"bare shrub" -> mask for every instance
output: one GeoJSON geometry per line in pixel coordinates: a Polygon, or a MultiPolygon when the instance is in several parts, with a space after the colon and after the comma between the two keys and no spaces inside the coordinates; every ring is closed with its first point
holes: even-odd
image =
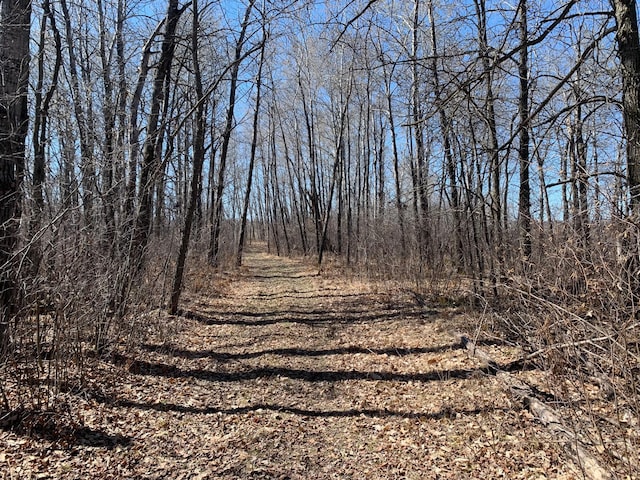
{"type": "Polygon", "coordinates": [[[18,290],[16,312],[9,333],[9,346],[0,363],[0,374],[5,380],[0,390],[0,410],[6,413],[24,410],[46,411],[60,403],[60,394],[69,391],[81,391],[85,384],[88,362],[97,355],[108,355],[115,348],[127,348],[150,335],[157,334],[159,321],[150,312],[157,312],[164,304],[167,293],[167,278],[172,242],[169,236],[152,240],[149,246],[149,260],[139,275],[133,276],[124,248],[119,254],[116,246],[104,245],[98,232],[89,229],[73,228],[73,223],[67,222],[62,226],[53,225],[35,242],[25,245],[16,258],[22,267],[18,272],[18,290]],[[33,256],[34,249],[38,249],[38,256],[33,256]]]}
{"type": "Polygon", "coordinates": [[[526,277],[512,277],[510,283],[500,286],[505,295],[498,301],[490,302],[492,328],[523,348],[523,359],[552,374],[553,381],[546,386],[561,403],[564,414],[576,430],[586,437],[620,474],[634,476],[639,473],[637,452],[640,441],[640,390],[638,383],[640,368],[640,323],[638,319],[634,274],[628,274],[629,259],[621,261],[615,254],[619,233],[627,228],[621,221],[605,225],[589,239],[589,249],[582,248],[575,236],[566,238],[562,243],[544,245],[546,260],[534,265],[526,277]]]}

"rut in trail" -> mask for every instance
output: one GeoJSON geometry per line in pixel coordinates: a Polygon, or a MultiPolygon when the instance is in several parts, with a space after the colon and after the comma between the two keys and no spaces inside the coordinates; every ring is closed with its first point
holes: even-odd
{"type": "MultiPolygon", "coordinates": [[[[343,479],[578,478],[567,468],[559,448],[531,418],[508,400],[495,380],[460,348],[456,332],[468,330],[468,319],[454,308],[417,305],[413,297],[387,285],[342,278],[337,271],[317,275],[314,266],[301,260],[281,258],[250,248],[243,268],[229,279],[199,279],[200,285],[185,296],[183,316],[175,318],[180,332],[169,341],[149,343],[116,368],[121,381],[119,388],[110,393],[107,400],[89,400],[83,408],[87,429],[126,441],[77,445],[72,453],[48,448],[48,471],[56,478],[249,479],[343,479]]],[[[497,360],[506,359],[509,352],[500,347],[487,347],[497,360]]]]}

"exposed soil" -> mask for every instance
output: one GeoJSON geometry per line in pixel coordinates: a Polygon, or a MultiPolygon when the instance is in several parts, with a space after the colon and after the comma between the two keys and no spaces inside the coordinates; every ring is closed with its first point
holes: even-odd
{"type": "MultiPolygon", "coordinates": [[[[176,331],[169,342],[150,342],[134,353],[115,353],[108,362],[98,362],[93,371],[95,388],[69,394],[70,418],[81,419],[64,428],[40,421],[28,435],[0,430],[0,479],[45,478],[76,479],[98,478],[195,479],[353,479],[582,478],[578,470],[566,460],[561,448],[529,414],[510,401],[495,378],[459,346],[458,332],[473,332],[474,327],[456,306],[424,303],[397,288],[345,278],[337,272],[319,275],[308,263],[249,250],[243,268],[230,279],[212,278],[185,295],[183,315],[166,319],[176,331]]],[[[517,353],[505,346],[488,344],[484,347],[506,368],[517,353]]]]}

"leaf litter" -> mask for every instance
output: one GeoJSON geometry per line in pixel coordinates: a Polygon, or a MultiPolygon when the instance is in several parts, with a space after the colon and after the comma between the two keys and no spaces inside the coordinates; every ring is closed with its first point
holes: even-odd
{"type": "MultiPolygon", "coordinates": [[[[250,251],[240,272],[226,279],[222,293],[217,276],[186,293],[182,315],[164,319],[174,325],[175,334],[168,339],[156,338],[131,351],[116,352],[111,359],[94,361],[92,374],[104,392],[99,395],[66,395],[67,406],[81,421],[83,431],[70,442],[0,430],[0,479],[44,478],[95,479],[414,479],[505,478],[509,479],[580,478],[579,471],[566,460],[561,448],[540,424],[508,398],[497,381],[459,347],[458,332],[473,329],[468,317],[454,307],[418,305],[412,296],[390,285],[345,278],[337,272],[318,273],[306,262],[250,251]]],[[[518,353],[508,346],[491,346],[491,353],[500,361],[514,359],[518,353]]]]}

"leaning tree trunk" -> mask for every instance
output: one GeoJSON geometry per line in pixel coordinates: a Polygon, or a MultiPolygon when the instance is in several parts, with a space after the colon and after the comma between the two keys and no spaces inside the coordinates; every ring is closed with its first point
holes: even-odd
{"type": "Polygon", "coordinates": [[[209,260],[212,265],[218,267],[220,260],[219,255],[221,226],[223,211],[223,204],[224,182],[227,160],[235,113],[237,89],[238,77],[242,53],[249,24],[251,14],[255,0],[251,0],[246,8],[239,37],[235,49],[234,62],[230,72],[229,100],[224,133],[222,142],[219,168],[214,211],[214,222],[212,226],[211,233],[209,253],[209,260]]]}
{"type": "Polygon", "coordinates": [[[30,0],[0,0],[0,83],[0,353],[5,350],[9,323],[13,310],[14,283],[12,276],[11,257],[16,241],[19,212],[18,206],[20,174],[24,169],[25,145],[28,123],[27,96],[29,68],[29,44],[31,5],[30,0]]]}
{"type": "MultiPolygon", "coordinates": [[[[33,120],[33,158],[32,191],[34,202],[34,208],[29,224],[28,237],[32,238],[40,228],[45,207],[44,200],[44,185],[46,178],[46,145],[48,137],[49,110],[57,85],[58,76],[62,65],[62,50],[61,35],[57,28],[55,17],[51,9],[50,0],[44,0],[42,7],[43,11],[40,23],[40,32],[37,56],[37,78],[34,95],[33,120]],[[48,30],[47,23],[49,23],[55,46],[55,58],[52,72],[45,72],[46,48],[48,41],[48,30]],[[45,77],[50,78],[50,86],[45,90],[45,77]]],[[[34,241],[34,244],[29,253],[32,265],[31,272],[37,273],[42,259],[42,247],[38,241],[34,241]]]]}

